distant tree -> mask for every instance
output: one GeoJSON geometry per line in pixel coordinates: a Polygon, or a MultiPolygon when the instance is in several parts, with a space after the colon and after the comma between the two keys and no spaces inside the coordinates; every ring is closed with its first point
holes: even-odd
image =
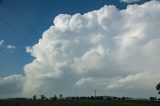
{"type": "Polygon", "coordinates": [[[33,100],[36,100],[36,97],[38,96],[34,95],[33,96],[33,100]]]}
{"type": "Polygon", "coordinates": [[[41,100],[45,100],[47,98],[43,95],[39,95],[41,96],[41,100]]]}
{"type": "Polygon", "coordinates": [[[158,85],[157,83],[156,89],[158,92],[159,95],[160,93],[160,81],[158,85]]]}
{"type": "Polygon", "coordinates": [[[57,96],[55,94],[54,96],[55,100],[57,100],[57,96]]]}
{"type": "Polygon", "coordinates": [[[90,99],[95,99],[95,97],[93,96],[91,96],[90,99]]]}
{"type": "Polygon", "coordinates": [[[50,100],[57,100],[57,96],[55,94],[54,97],[50,97],[50,100]]]}
{"type": "Polygon", "coordinates": [[[124,100],[127,98],[123,97],[120,99],[124,100]]]}
{"type": "Polygon", "coordinates": [[[63,97],[62,93],[61,95],[60,93],[59,98],[62,99],[63,97]]]}
{"type": "Polygon", "coordinates": [[[155,97],[150,97],[150,101],[156,101],[158,99],[155,97]]]}

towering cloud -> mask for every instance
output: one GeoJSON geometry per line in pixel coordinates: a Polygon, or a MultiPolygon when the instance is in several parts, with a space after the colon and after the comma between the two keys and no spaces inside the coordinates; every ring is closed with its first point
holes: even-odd
{"type": "MultiPolygon", "coordinates": [[[[160,6],[159,2],[153,1],[140,5],[133,5],[129,6],[124,10],[120,10],[120,11],[113,6],[105,6],[101,9],[90,12],[83,14],[76,14],[72,16],[67,14],[60,14],[55,18],[54,23],[48,30],[43,33],[42,39],[40,39],[38,44],[27,48],[27,52],[31,53],[35,58],[32,63],[25,65],[25,71],[26,79],[25,81],[24,92],[31,93],[37,91],[37,89],[50,93],[51,88],[53,93],[58,91],[70,94],[73,89],[79,89],[78,88],[83,89],[84,93],[88,91],[86,86],[92,86],[93,88],[97,88],[101,90],[111,91],[115,89],[117,90],[121,89],[123,91],[123,89],[132,90],[133,94],[137,94],[143,90],[150,91],[154,91],[154,86],[158,80],[160,76],[159,69],[159,55],[160,49],[157,47],[160,45],[159,40],[160,14],[160,6]]],[[[121,93],[124,95],[129,95],[124,92],[121,93]]],[[[151,94],[147,92],[146,95],[151,94]]],[[[80,93],[84,94],[82,91],[80,93]]]]}
{"type": "Polygon", "coordinates": [[[156,94],[155,90],[155,86],[159,80],[160,76],[159,68],[160,70],[160,36],[159,32],[160,22],[160,3],[157,1],[151,1],[141,5],[129,5],[125,10],[119,10],[114,6],[105,6],[100,9],[83,14],[78,13],[74,15],[62,14],[58,15],[54,20],[53,25],[43,33],[42,37],[37,44],[31,47],[26,47],[26,51],[32,55],[35,59],[30,63],[25,65],[24,70],[25,75],[24,77],[23,94],[30,96],[34,94],[41,94],[52,95],[57,93],[61,93],[65,95],[91,95],[93,89],[98,89],[99,95],[110,95],[140,97],[150,96],[156,94]]]}

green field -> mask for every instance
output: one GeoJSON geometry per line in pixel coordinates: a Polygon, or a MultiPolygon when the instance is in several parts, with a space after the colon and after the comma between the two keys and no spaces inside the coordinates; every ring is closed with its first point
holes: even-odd
{"type": "Polygon", "coordinates": [[[55,100],[57,101],[49,100],[21,100],[3,100],[1,101],[0,102],[0,106],[160,106],[160,102],[156,102],[144,101],[139,101],[133,100],[135,101],[123,100],[55,100]]]}

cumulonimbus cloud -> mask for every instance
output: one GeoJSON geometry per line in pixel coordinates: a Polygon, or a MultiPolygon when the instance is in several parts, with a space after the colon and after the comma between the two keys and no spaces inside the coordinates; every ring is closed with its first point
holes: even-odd
{"type": "Polygon", "coordinates": [[[114,6],[105,6],[97,10],[82,14],[78,13],[74,15],[65,14],[61,14],[56,17],[52,26],[44,32],[38,43],[31,47],[27,47],[26,51],[32,55],[35,59],[30,63],[25,65],[24,70],[25,74],[23,88],[23,94],[29,96],[35,94],[39,94],[43,93],[52,96],[51,94],[62,93],[65,95],[89,95],[90,90],[97,88],[102,96],[106,92],[111,95],[136,96],[148,96],[155,93],[153,93],[154,87],[159,80],[160,74],[159,70],[160,68],[160,57],[159,53],[160,39],[159,31],[160,23],[160,3],[157,1],[152,1],[139,5],[129,5],[125,10],[119,10],[114,6]],[[146,93],[141,94],[142,90],[146,93]]]}

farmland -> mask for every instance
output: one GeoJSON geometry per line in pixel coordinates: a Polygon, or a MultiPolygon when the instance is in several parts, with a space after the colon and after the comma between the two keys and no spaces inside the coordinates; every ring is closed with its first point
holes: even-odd
{"type": "Polygon", "coordinates": [[[99,99],[91,100],[87,99],[89,100],[31,100],[27,99],[29,100],[1,100],[0,102],[0,106],[160,106],[160,101],[152,101],[152,102],[148,100],[149,101],[139,100],[97,100],[99,99]]]}

